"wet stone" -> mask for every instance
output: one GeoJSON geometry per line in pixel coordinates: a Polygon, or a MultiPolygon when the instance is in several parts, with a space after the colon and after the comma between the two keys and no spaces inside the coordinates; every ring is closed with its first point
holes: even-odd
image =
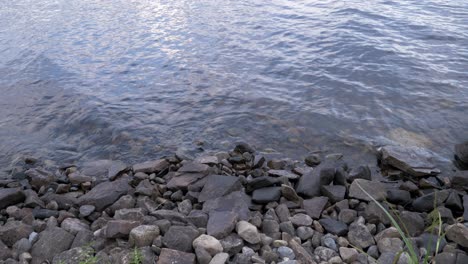
{"type": "Polygon", "coordinates": [[[252,200],[253,202],[263,204],[268,203],[274,201],[278,201],[281,196],[281,187],[267,187],[265,188],[257,189],[253,192],[252,196],[252,200]]]}

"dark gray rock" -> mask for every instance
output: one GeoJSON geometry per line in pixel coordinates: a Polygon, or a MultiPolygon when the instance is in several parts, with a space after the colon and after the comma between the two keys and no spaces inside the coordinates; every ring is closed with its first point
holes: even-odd
{"type": "Polygon", "coordinates": [[[351,244],[362,249],[365,249],[371,246],[376,244],[372,235],[366,226],[363,224],[355,222],[350,225],[348,233],[348,239],[351,244]]]}
{"type": "Polygon", "coordinates": [[[456,243],[462,247],[467,248],[468,248],[468,227],[460,223],[458,223],[448,227],[446,230],[446,238],[456,243]]]}
{"type": "Polygon", "coordinates": [[[90,259],[86,259],[90,256],[92,256],[92,249],[85,248],[81,248],[77,247],[60,253],[53,257],[53,259],[52,264],[59,264],[63,263],[72,264],[80,264],[84,263],[90,259]]]}
{"type": "Polygon", "coordinates": [[[410,236],[417,236],[421,234],[424,230],[425,225],[423,217],[418,213],[414,212],[406,211],[404,211],[400,213],[398,221],[400,225],[401,226],[407,230],[407,231],[410,236]]]}
{"type": "Polygon", "coordinates": [[[110,182],[103,182],[99,184],[92,189],[87,193],[81,196],[78,201],[80,205],[92,205],[96,207],[96,211],[101,211],[115,202],[129,191],[130,187],[128,183],[128,178],[123,178],[118,180],[110,182]]]}
{"type": "Polygon", "coordinates": [[[144,162],[133,165],[133,169],[134,173],[140,172],[149,173],[158,173],[162,171],[167,169],[169,167],[169,163],[164,159],[158,159],[160,160],[148,161],[144,162]]]}
{"type": "Polygon", "coordinates": [[[94,161],[90,161],[84,162],[80,168],[81,173],[84,175],[101,179],[112,179],[116,177],[120,172],[124,171],[128,167],[124,163],[120,161],[106,160],[96,160],[94,161]]]}
{"type": "Polygon", "coordinates": [[[207,177],[207,181],[202,190],[198,198],[199,202],[203,202],[214,199],[219,197],[224,196],[234,191],[238,191],[243,187],[238,177],[232,176],[215,175],[211,175],[207,177]]]}
{"type": "Polygon", "coordinates": [[[347,176],[347,180],[350,182],[354,181],[355,179],[359,179],[372,180],[371,173],[371,172],[368,166],[358,166],[360,167],[353,168],[349,173],[347,176]]]}
{"type": "Polygon", "coordinates": [[[195,226],[201,228],[205,228],[207,227],[208,219],[208,214],[200,210],[192,210],[189,214],[186,219],[195,226]]]}
{"type": "Polygon", "coordinates": [[[338,215],[338,220],[343,222],[347,224],[348,224],[354,221],[357,217],[357,213],[355,210],[349,209],[342,209],[338,215]]]}
{"type": "Polygon", "coordinates": [[[278,217],[278,218],[280,222],[284,222],[289,221],[290,214],[289,209],[286,204],[282,203],[283,204],[279,204],[275,209],[275,212],[278,217]]]}
{"type": "Polygon", "coordinates": [[[307,166],[314,167],[320,164],[321,160],[319,155],[315,154],[313,154],[308,156],[304,159],[304,160],[307,166]]]}
{"type": "Polygon", "coordinates": [[[26,197],[24,193],[21,189],[15,188],[1,188],[0,191],[0,210],[12,205],[23,202],[24,201],[26,197]]]}
{"type": "Polygon", "coordinates": [[[39,219],[45,219],[51,217],[56,217],[56,219],[59,215],[59,212],[55,210],[44,209],[38,208],[34,208],[36,209],[33,209],[32,213],[34,217],[34,218],[39,219]]]}
{"type": "Polygon", "coordinates": [[[468,195],[464,195],[463,198],[463,205],[464,209],[463,218],[466,223],[468,220],[468,195]]]}
{"type": "Polygon", "coordinates": [[[437,247],[438,242],[439,244],[439,251],[436,253],[440,253],[447,244],[445,237],[441,237],[440,241],[438,235],[434,234],[427,233],[423,233],[423,234],[419,236],[416,240],[416,241],[418,248],[424,248],[429,251],[430,248],[430,254],[434,254],[437,247]]]}
{"type": "Polygon", "coordinates": [[[387,193],[386,187],[383,183],[376,181],[371,181],[363,179],[355,179],[352,183],[349,189],[349,197],[358,199],[366,201],[372,201],[369,195],[378,201],[382,201],[386,199],[387,193]],[[368,194],[364,193],[365,190],[368,194]]]}
{"type": "Polygon", "coordinates": [[[425,149],[416,147],[388,146],[386,146],[379,149],[382,155],[382,163],[390,165],[396,168],[413,176],[420,177],[418,176],[434,175],[440,173],[440,170],[436,168],[432,161],[433,156],[430,152],[425,149]]]}
{"type": "Polygon", "coordinates": [[[234,149],[234,151],[241,154],[247,152],[252,154],[255,153],[255,149],[251,146],[248,144],[244,142],[241,142],[237,143],[234,149]]]}
{"type": "Polygon", "coordinates": [[[53,174],[39,168],[34,168],[26,171],[25,174],[28,176],[29,182],[33,188],[37,191],[43,186],[47,186],[54,181],[55,181],[55,178],[53,174]]]}
{"type": "Polygon", "coordinates": [[[333,180],[336,169],[332,167],[333,168],[322,166],[323,164],[311,171],[306,173],[300,178],[296,187],[296,192],[300,195],[304,196],[308,198],[320,196],[321,192],[321,186],[330,184],[333,180]]]}
{"type": "Polygon", "coordinates": [[[434,263],[452,264],[456,264],[457,257],[457,253],[443,252],[434,257],[434,263]]]}
{"type": "Polygon", "coordinates": [[[268,173],[269,175],[277,177],[282,177],[286,178],[290,180],[297,180],[300,176],[296,174],[286,170],[269,170],[268,173]]]}
{"type": "Polygon", "coordinates": [[[108,221],[105,230],[105,234],[106,238],[124,238],[128,237],[129,234],[132,229],[140,225],[140,222],[135,221],[121,220],[110,220],[112,221],[108,221]]]}
{"type": "Polygon", "coordinates": [[[322,194],[330,199],[331,203],[335,203],[344,200],[346,193],[346,187],[341,185],[325,185],[327,186],[322,186],[322,194]]]}
{"type": "Polygon", "coordinates": [[[314,198],[306,200],[303,201],[303,206],[306,211],[307,214],[314,219],[319,219],[321,215],[323,210],[328,202],[328,198],[326,197],[314,197],[314,198]]]}
{"type": "Polygon", "coordinates": [[[277,184],[281,181],[277,178],[272,177],[268,176],[263,176],[255,178],[248,182],[246,188],[247,192],[250,192],[254,190],[266,187],[269,187],[277,184]]]}
{"type": "Polygon", "coordinates": [[[93,234],[94,233],[88,230],[81,230],[83,231],[79,231],[76,235],[71,246],[71,248],[79,247],[83,247],[84,246],[89,245],[89,243],[95,239],[93,234]]]}
{"type": "Polygon", "coordinates": [[[257,189],[253,192],[252,197],[253,202],[257,203],[264,204],[275,201],[278,201],[281,196],[281,187],[267,187],[265,188],[257,189]]]}
{"type": "MultiPolygon", "coordinates": [[[[24,193],[26,197],[24,203],[25,207],[36,208],[36,207],[45,208],[45,205],[43,201],[39,199],[38,195],[37,194],[34,190],[30,189],[26,190],[24,190],[24,193]]],[[[1,205],[0,207],[1,209],[1,205]]]]}
{"type": "Polygon", "coordinates": [[[288,200],[293,202],[300,203],[302,200],[302,198],[298,196],[298,195],[294,189],[288,185],[284,184],[281,185],[281,190],[282,196],[288,200]]]}
{"type": "Polygon", "coordinates": [[[177,222],[186,223],[187,221],[186,216],[178,212],[170,210],[166,210],[162,209],[163,210],[159,210],[149,213],[159,219],[164,219],[168,220],[172,222],[177,222]]]}
{"type": "Polygon", "coordinates": [[[223,251],[227,253],[231,256],[235,255],[235,254],[239,253],[244,245],[243,239],[241,238],[236,234],[231,234],[226,237],[220,240],[220,242],[223,247],[223,251]]]}
{"type": "Polygon", "coordinates": [[[192,244],[195,239],[199,236],[198,230],[193,227],[189,226],[171,226],[164,236],[162,241],[166,247],[177,250],[187,252],[192,252],[192,244]]]}
{"type": "Polygon", "coordinates": [[[468,170],[463,170],[465,171],[456,171],[453,176],[451,180],[452,188],[459,190],[468,190],[468,170]]]}
{"type": "Polygon", "coordinates": [[[319,222],[327,232],[340,236],[343,236],[347,234],[348,232],[348,226],[344,223],[343,222],[328,218],[323,218],[325,219],[320,219],[319,222]]]}
{"type": "Polygon", "coordinates": [[[463,165],[468,167],[468,141],[455,145],[455,157],[457,161],[463,165]]]}
{"type": "Polygon", "coordinates": [[[174,264],[176,263],[179,264],[195,264],[195,254],[166,248],[162,248],[157,264],[174,264]]]}
{"type": "Polygon", "coordinates": [[[234,229],[236,225],[238,218],[238,214],[234,212],[228,211],[212,211],[209,215],[209,219],[207,225],[207,234],[216,238],[221,239],[229,235],[234,229]]]}
{"type": "Polygon", "coordinates": [[[423,212],[429,212],[433,210],[434,209],[434,205],[439,206],[443,204],[448,197],[449,195],[449,191],[447,190],[441,190],[443,191],[438,191],[427,194],[417,198],[413,201],[412,206],[416,211],[423,212]]]}
{"type": "Polygon", "coordinates": [[[405,190],[393,189],[391,189],[387,191],[387,200],[392,203],[396,204],[405,205],[411,203],[412,200],[409,192],[405,190]]]}
{"type": "Polygon", "coordinates": [[[445,206],[446,206],[451,209],[457,211],[462,211],[464,207],[463,206],[462,201],[459,194],[455,191],[451,191],[446,201],[444,202],[445,206]]]}
{"type": "Polygon", "coordinates": [[[20,221],[8,221],[5,225],[1,226],[0,227],[0,238],[8,247],[12,247],[17,241],[23,238],[28,238],[29,236],[33,231],[33,227],[24,223],[20,221]]]}
{"type": "MultiPolygon", "coordinates": [[[[366,207],[364,214],[366,219],[369,223],[376,224],[383,223],[384,225],[388,225],[390,224],[390,220],[384,211],[378,204],[374,202],[370,202],[366,207]]],[[[391,211],[387,204],[381,204],[387,211],[391,211]]]]}
{"type": "Polygon", "coordinates": [[[300,244],[295,240],[293,239],[292,238],[289,242],[288,240],[289,246],[293,251],[297,260],[301,263],[315,264],[316,263],[310,253],[300,244]]]}
{"type": "Polygon", "coordinates": [[[240,220],[249,220],[250,216],[250,212],[249,208],[251,205],[251,198],[246,194],[242,191],[237,191],[229,194],[225,196],[217,198],[213,200],[207,201],[203,204],[203,211],[208,213],[212,211],[224,211],[235,212],[238,216],[240,220]]]}
{"type": "Polygon", "coordinates": [[[183,173],[185,174],[177,175],[171,178],[167,184],[167,188],[171,190],[188,190],[189,186],[193,185],[194,184],[198,181],[204,178],[207,175],[204,173],[183,173]]]}
{"type": "Polygon", "coordinates": [[[0,240],[0,261],[5,260],[6,260],[13,257],[12,251],[0,240]]]}
{"type": "Polygon", "coordinates": [[[31,264],[40,264],[45,260],[52,261],[53,257],[62,252],[69,249],[74,239],[73,235],[62,229],[57,227],[54,227],[47,229],[39,234],[38,241],[34,243],[31,250],[32,260],[31,264]]]}

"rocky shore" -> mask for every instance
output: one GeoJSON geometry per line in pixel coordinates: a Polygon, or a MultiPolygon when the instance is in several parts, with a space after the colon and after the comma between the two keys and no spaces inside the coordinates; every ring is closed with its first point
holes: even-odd
{"type": "Polygon", "coordinates": [[[427,253],[433,263],[454,264],[468,264],[468,170],[468,142],[455,146],[457,171],[442,172],[432,164],[430,154],[422,149],[387,146],[379,149],[379,168],[373,171],[365,164],[347,164],[341,154],[308,156],[302,161],[277,158],[267,158],[246,143],[238,143],[233,151],[190,157],[179,153],[171,156],[132,165],[120,161],[102,160],[88,162],[79,166],[65,165],[54,169],[33,158],[25,157],[12,168],[8,179],[0,180],[0,263],[72,263],[81,264],[104,263],[216,264],[229,263],[279,263],[286,264],[303,263],[410,263],[408,249],[397,229],[379,205],[383,206],[395,215],[422,260],[427,253]],[[437,212],[443,223],[430,230],[432,212],[437,212]]]}

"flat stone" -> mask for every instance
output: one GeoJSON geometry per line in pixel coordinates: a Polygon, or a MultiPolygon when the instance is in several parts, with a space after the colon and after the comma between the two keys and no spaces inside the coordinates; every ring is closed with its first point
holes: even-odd
{"type": "Polygon", "coordinates": [[[184,163],[182,167],[177,171],[180,173],[202,173],[206,174],[208,171],[210,167],[208,165],[194,162],[186,162],[188,163],[184,163]]]}
{"type": "Polygon", "coordinates": [[[382,162],[386,164],[390,165],[396,168],[413,176],[420,177],[420,176],[433,175],[440,173],[440,170],[436,168],[432,161],[432,155],[426,149],[414,147],[390,146],[386,146],[379,149],[382,155],[382,162]]]}
{"type": "Polygon", "coordinates": [[[399,252],[404,249],[403,248],[404,244],[402,240],[398,238],[383,238],[377,242],[377,246],[379,250],[379,252],[383,253],[388,252],[399,252]]]}
{"type": "Polygon", "coordinates": [[[171,226],[164,236],[162,241],[166,247],[177,250],[187,252],[192,252],[192,244],[195,239],[199,235],[198,230],[193,227],[189,226],[171,226]]]}
{"type": "Polygon", "coordinates": [[[207,181],[202,190],[198,198],[198,202],[203,202],[217,198],[228,194],[234,191],[238,191],[243,187],[238,177],[232,176],[215,175],[211,175],[207,177],[207,181]]]}
{"type": "Polygon", "coordinates": [[[78,203],[81,205],[92,205],[96,207],[96,211],[102,211],[107,207],[111,205],[116,201],[122,196],[126,194],[130,188],[127,178],[123,178],[118,180],[110,182],[103,182],[99,184],[92,189],[87,193],[78,198],[78,203]]]}
{"type": "Polygon", "coordinates": [[[114,219],[119,220],[139,221],[142,221],[143,218],[146,214],[145,210],[141,208],[123,208],[125,209],[120,209],[115,211],[114,215],[114,219]]]}
{"type": "MultiPolygon", "coordinates": [[[[43,201],[39,198],[37,193],[33,190],[31,189],[27,189],[29,190],[24,190],[24,193],[26,197],[24,201],[25,208],[26,207],[34,208],[36,207],[45,208],[45,205],[43,201]]],[[[0,207],[1,209],[1,205],[0,207]]]]}
{"type": "Polygon", "coordinates": [[[209,215],[209,219],[207,225],[207,234],[216,238],[221,239],[229,235],[234,229],[236,225],[238,218],[238,214],[234,212],[228,211],[212,211],[209,215]]]}
{"type": "Polygon", "coordinates": [[[325,207],[328,202],[328,198],[323,196],[321,197],[315,197],[311,199],[305,200],[303,202],[303,206],[306,211],[307,214],[314,219],[319,219],[325,207]]]}
{"type": "Polygon", "coordinates": [[[195,254],[166,248],[162,248],[158,261],[158,264],[195,264],[195,254]]]}
{"type": "Polygon", "coordinates": [[[254,190],[266,187],[269,187],[277,184],[281,181],[277,178],[276,178],[268,176],[262,176],[252,179],[251,181],[247,182],[247,184],[246,188],[247,192],[250,192],[254,190]]]}
{"type": "Polygon", "coordinates": [[[323,218],[325,219],[320,219],[319,222],[326,231],[333,234],[340,236],[343,236],[347,234],[348,232],[348,226],[344,223],[343,222],[328,218],[323,218]]]}
{"type": "Polygon", "coordinates": [[[34,168],[26,171],[25,173],[28,177],[29,178],[29,182],[33,188],[37,191],[43,186],[47,186],[55,180],[55,178],[53,174],[39,168],[34,168]]]}
{"type": "Polygon", "coordinates": [[[241,237],[246,241],[251,244],[256,244],[260,242],[260,238],[259,233],[256,226],[253,225],[246,221],[239,221],[236,226],[236,231],[240,237],[241,237]]]}
{"type": "Polygon", "coordinates": [[[145,173],[158,173],[162,171],[167,169],[169,167],[169,163],[164,159],[160,159],[158,160],[148,161],[140,163],[133,165],[133,169],[134,173],[142,172],[145,173]]]}
{"type": "Polygon", "coordinates": [[[119,220],[110,220],[112,221],[108,221],[105,230],[105,234],[106,238],[123,238],[127,237],[132,229],[140,225],[140,222],[135,221],[119,220]]]}
{"type": "Polygon", "coordinates": [[[290,214],[289,209],[286,204],[282,203],[283,204],[279,204],[275,209],[275,212],[278,217],[278,219],[281,221],[279,222],[284,222],[289,221],[290,214]]]}
{"type": "Polygon", "coordinates": [[[199,247],[207,252],[212,256],[213,256],[219,253],[223,252],[223,248],[219,240],[212,236],[202,234],[193,241],[192,246],[196,251],[199,247]]]}
{"type": "Polygon", "coordinates": [[[20,203],[24,201],[26,197],[24,193],[21,189],[15,188],[1,188],[0,191],[0,210],[5,208],[11,205],[14,205],[20,203]]]}
{"type": "Polygon", "coordinates": [[[31,251],[32,259],[31,264],[40,264],[44,261],[52,261],[53,257],[64,251],[69,249],[74,239],[73,235],[62,229],[57,227],[51,227],[40,233],[37,242],[34,243],[31,251]]]}
{"type": "Polygon", "coordinates": [[[194,162],[209,165],[213,165],[218,164],[219,160],[218,160],[217,156],[200,156],[195,159],[194,162]]]}
{"type": "Polygon", "coordinates": [[[235,212],[238,216],[239,220],[250,220],[250,212],[249,208],[251,205],[251,198],[246,194],[242,191],[237,191],[229,194],[225,196],[217,198],[213,200],[207,201],[203,204],[203,211],[208,213],[212,211],[224,211],[235,212]]]}
{"type": "Polygon", "coordinates": [[[256,203],[264,204],[275,201],[278,201],[281,196],[281,187],[267,187],[265,188],[257,189],[253,192],[252,197],[252,201],[256,203]]]}
{"type": "Polygon", "coordinates": [[[327,186],[322,186],[321,193],[322,191],[322,194],[330,199],[331,203],[335,203],[344,200],[346,192],[346,187],[341,185],[325,185],[327,186]]]}
{"type": "Polygon", "coordinates": [[[373,197],[376,201],[382,201],[386,199],[387,195],[387,191],[384,184],[380,182],[376,181],[371,181],[363,179],[355,179],[352,183],[349,189],[349,197],[358,199],[366,201],[373,201],[369,196],[373,197]],[[363,191],[366,191],[369,195],[368,195],[363,191]]]}
{"type": "Polygon", "coordinates": [[[186,223],[187,221],[186,216],[180,213],[175,211],[162,209],[163,210],[159,210],[149,213],[159,219],[166,219],[172,222],[179,222],[186,223]]]}
{"type": "Polygon", "coordinates": [[[454,242],[463,247],[468,248],[468,227],[460,223],[458,223],[448,227],[446,231],[446,237],[450,240],[454,242]]]}
{"type": "Polygon", "coordinates": [[[321,184],[319,167],[317,167],[317,168],[303,175],[299,180],[296,187],[296,191],[298,194],[308,198],[319,196],[320,196],[321,192],[320,188],[322,184],[321,184]]]}
{"type": "Polygon", "coordinates": [[[192,185],[198,181],[206,176],[206,174],[202,173],[183,173],[185,174],[177,175],[171,178],[167,184],[167,188],[171,190],[188,190],[188,187],[192,185]]]}
{"type": "Polygon", "coordinates": [[[84,205],[79,208],[80,216],[85,217],[86,217],[92,214],[95,210],[95,206],[91,205],[84,205]]]}
{"type": "Polygon", "coordinates": [[[44,219],[52,217],[56,217],[56,219],[59,215],[59,212],[55,210],[44,209],[40,208],[36,208],[34,209],[33,209],[32,213],[34,217],[34,218],[39,219],[44,219]]]}
{"type": "Polygon", "coordinates": [[[290,180],[295,180],[299,179],[300,176],[296,174],[289,171],[283,170],[268,170],[268,174],[272,176],[279,177],[284,177],[290,180]]]}

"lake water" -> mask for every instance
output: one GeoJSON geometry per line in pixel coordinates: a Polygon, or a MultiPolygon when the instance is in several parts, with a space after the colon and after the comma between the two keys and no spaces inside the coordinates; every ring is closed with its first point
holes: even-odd
{"type": "Polygon", "coordinates": [[[312,151],[355,153],[368,153],[373,147],[385,144],[401,144],[427,147],[445,159],[451,159],[453,144],[468,139],[468,0],[390,1],[279,0],[265,1],[239,0],[162,1],[126,0],[115,1],[63,0],[0,0],[0,165],[8,164],[17,153],[27,153],[54,160],[65,161],[105,158],[144,160],[170,153],[181,147],[192,149],[202,146],[205,150],[228,149],[237,140],[253,143],[261,151],[276,151],[298,158],[312,151]]]}

